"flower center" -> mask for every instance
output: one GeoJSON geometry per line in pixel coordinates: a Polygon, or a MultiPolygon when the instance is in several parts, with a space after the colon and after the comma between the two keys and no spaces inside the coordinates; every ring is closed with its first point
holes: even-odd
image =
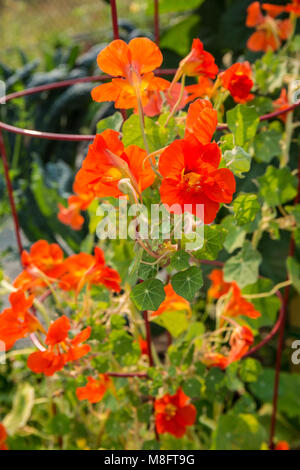
{"type": "Polygon", "coordinates": [[[112,183],[118,181],[122,178],[122,172],[117,168],[110,168],[109,170],[105,172],[101,179],[102,182],[107,184],[112,183]]]}
{"type": "Polygon", "coordinates": [[[176,407],[176,406],[170,403],[165,407],[165,412],[167,416],[166,419],[169,420],[170,420],[175,416],[177,408],[176,407]]]}
{"type": "Polygon", "coordinates": [[[183,175],[183,182],[187,191],[201,191],[202,187],[202,176],[194,172],[190,172],[188,173],[183,175]]]}

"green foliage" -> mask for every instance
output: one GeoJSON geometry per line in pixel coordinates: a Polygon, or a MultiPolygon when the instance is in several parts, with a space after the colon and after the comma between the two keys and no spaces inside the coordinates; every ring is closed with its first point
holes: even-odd
{"type": "Polygon", "coordinates": [[[270,207],[274,207],[285,203],[289,201],[294,198],[297,192],[297,180],[295,176],[291,174],[290,170],[287,168],[282,168],[278,169],[272,166],[268,166],[266,173],[262,176],[258,178],[259,183],[260,187],[260,195],[270,207]]]}
{"type": "MultiPolygon", "coordinates": [[[[193,9],[200,6],[204,1],[205,0],[191,0],[187,3],[186,1],[182,0],[161,0],[159,6],[159,10],[160,14],[171,12],[179,12],[188,10],[193,9]]],[[[146,3],[148,3],[148,7],[147,12],[149,15],[153,15],[154,11],[153,4],[154,3],[150,0],[146,3]]]]}
{"type": "Polygon", "coordinates": [[[9,434],[13,434],[20,428],[26,425],[27,422],[30,418],[34,404],[35,392],[33,386],[28,383],[23,382],[18,388],[15,394],[11,411],[7,414],[3,420],[3,424],[9,434]]]}
{"type": "Polygon", "coordinates": [[[242,363],[241,364],[239,370],[239,374],[242,381],[248,383],[252,383],[257,381],[259,376],[260,375],[262,371],[262,367],[259,361],[255,359],[251,358],[247,358],[240,362],[242,363]]]}
{"type": "MultiPolygon", "coordinates": [[[[167,145],[174,136],[174,131],[175,121],[171,120],[168,126],[164,128],[164,115],[160,115],[160,119],[157,123],[152,119],[148,117],[145,117],[144,122],[146,139],[148,143],[150,152],[152,152],[167,145]]],[[[145,148],[143,137],[142,138],[140,127],[140,121],[137,114],[132,114],[124,123],[122,129],[124,147],[131,145],[137,145],[141,148],[145,148]]]]}
{"type": "Polygon", "coordinates": [[[251,165],[251,155],[245,151],[242,147],[236,146],[229,150],[226,150],[223,156],[227,167],[237,176],[242,177],[244,172],[249,172],[251,165]]]}
{"type": "Polygon", "coordinates": [[[200,268],[193,266],[174,275],[171,280],[172,287],[173,287],[175,292],[183,297],[190,302],[193,301],[195,295],[198,290],[202,287],[203,283],[202,273],[200,268]]]}
{"type": "Polygon", "coordinates": [[[259,117],[254,107],[247,106],[238,104],[235,108],[227,112],[227,122],[230,130],[234,133],[235,143],[238,146],[242,146],[248,141],[254,137],[259,123],[259,117]]]}
{"type": "Polygon", "coordinates": [[[189,263],[190,255],[186,252],[184,250],[180,250],[180,251],[175,252],[171,259],[170,266],[173,269],[175,269],[179,271],[189,267],[189,263]]]}
{"type": "Polygon", "coordinates": [[[196,14],[192,14],[176,24],[173,28],[169,30],[162,36],[160,44],[161,48],[165,49],[169,49],[175,52],[181,56],[185,56],[189,51],[192,42],[192,38],[197,36],[195,34],[200,21],[200,17],[196,14]],[[182,38],[178,41],[178,37],[182,38]]]}
{"type": "Polygon", "coordinates": [[[58,413],[53,416],[49,421],[46,426],[46,432],[54,436],[59,436],[67,434],[70,432],[71,425],[71,421],[69,417],[65,414],[61,413],[58,413]]]}
{"type": "MultiPolygon", "coordinates": [[[[300,412],[298,404],[298,395],[294,392],[300,389],[300,377],[298,374],[294,373],[281,372],[279,385],[278,406],[279,411],[290,417],[300,417],[300,412]]],[[[273,398],[274,370],[268,369],[264,369],[259,376],[257,381],[249,385],[251,390],[251,391],[257,399],[264,403],[271,403],[273,398]]]]}
{"type": "Polygon", "coordinates": [[[254,221],[257,213],[260,209],[260,205],[256,194],[240,194],[234,201],[233,205],[234,215],[237,225],[242,226],[249,223],[254,221]]]}
{"type": "Polygon", "coordinates": [[[270,163],[273,157],[280,155],[281,151],[281,147],[280,143],[282,138],[282,134],[274,129],[269,129],[271,130],[266,130],[258,134],[254,139],[253,146],[254,144],[254,154],[256,159],[260,162],[270,163]]]}
{"type": "Polygon", "coordinates": [[[192,398],[193,397],[197,397],[201,396],[202,385],[200,381],[196,378],[191,378],[184,382],[183,386],[183,390],[186,395],[192,398]]]}
{"type": "Polygon", "coordinates": [[[170,332],[173,337],[176,338],[185,331],[187,330],[189,324],[186,311],[181,311],[175,310],[177,311],[166,311],[160,315],[156,317],[154,317],[152,321],[163,327],[170,332]]]}
{"type": "MultiPolygon", "coordinates": [[[[265,326],[270,326],[274,324],[276,317],[278,311],[280,307],[280,301],[278,297],[274,293],[274,295],[249,300],[252,302],[257,311],[261,312],[261,316],[255,320],[248,318],[247,321],[253,328],[259,328],[265,326]]],[[[272,281],[270,279],[262,278],[260,277],[254,284],[248,285],[242,289],[243,294],[248,294],[252,295],[262,293],[267,293],[271,291],[274,286],[272,281]]]]}
{"type": "Polygon", "coordinates": [[[251,284],[257,281],[258,277],[258,271],[262,258],[260,254],[257,250],[253,248],[252,244],[248,241],[246,241],[237,255],[233,256],[225,263],[224,270],[224,277],[227,282],[235,281],[242,288],[247,285],[251,284]]]}
{"type": "Polygon", "coordinates": [[[300,265],[298,261],[291,257],[287,257],[287,267],[289,275],[289,277],[291,280],[293,285],[298,292],[300,292],[300,265]]]}
{"type": "Polygon", "coordinates": [[[213,436],[213,443],[212,448],[215,450],[260,450],[262,445],[267,440],[267,435],[264,428],[260,424],[257,418],[252,414],[235,414],[229,413],[229,414],[221,416],[219,420],[213,436]]]}
{"type": "Polygon", "coordinates": [[[120,131],[123,120],[122,114],[118,111],[112,115],[100,120],[97,124],[97,133],[101,133],[107,129],[111,129],[116,131],[120,131]]]}
{"type": "Polygon", "coordinates": [[[262,93],[272,93],[276,90],[281,89],[283,82],[283,78],[286,72],[286,62],[284,56],[278,55],[271,51],[268,51],[262,58],[257,60],[254,67],[255,75],[255,80],[259,87],[262,93]]]}
{"type": "Polygon", "coordinates": [[[224,248],[230,253],[243,246],[246,236],[246,232],[244,228],[239,226],[235,224],[235,219],[233,215],[229,215],[222,220],[222,225],[227,231],[226,237],[224,243],[224,248]]]}
{"type": "Polygon", "coordinates": [[[135,285],[138,280],[139,270],[144,251],[142,247],[139,246],[136,251],[137,251],[135,256],[130,265],[128,269],[128,282],[131,286],[135,285]]]}
{"type": "Polygon", "coordinates": [[[131,293],[131,297],[135,304],[138,309],[143,310],[157,310],[160,305],[165,298],[165,294],[162,282],[157,279],[149,279],[139,284],[133,288],[131,293]]]}
{"type": "Polygon", "coordinates": [[[194,256],[198,259],[204,259],[213,260],[217,258],[218,254],[223,248],[223,244],[227,233],[225,229],[220,226],[216,225],[204,225],[204,240],[203,247],[199,250],[193,252],[193,256],[194,256]]]}

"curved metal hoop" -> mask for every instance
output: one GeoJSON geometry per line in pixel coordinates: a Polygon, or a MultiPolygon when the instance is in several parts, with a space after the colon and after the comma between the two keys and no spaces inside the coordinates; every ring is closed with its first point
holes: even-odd
{"type": "MultiPolygon", "coordinates": [[[[0,128],[8,132],[22,135],[35,138],[63,141],[71,141],[75,142],[86,141],[90,141],[94,139],[95,135],[71,134],[51,133],[38,131],[36,130],[25,129],[8,124],[0,120],[0,128]]],[[[97,76],[90,76],[81,78],[66,80],[45,85],[30,88],[7,95],[3,97],[4,103],[12,100],[18,98],[59,88],[71,86],[80,83],[86,83],[98,81],[104,81],[110,79],[111,77],[107,75],[101,75],[97,76]]],[[[289,107],[283,110],[280,110],[261,116],[259,121],[263,121],[271,119],[287,113],[300,106],[300,102],[289,106],[289,107]]],[[[158,69],[156,72],[157,75],[173,75],[176,70],[174,69],[158,69]]],[[[219,124],[216,130],[228,130],[227,124],[219,124]]]]}

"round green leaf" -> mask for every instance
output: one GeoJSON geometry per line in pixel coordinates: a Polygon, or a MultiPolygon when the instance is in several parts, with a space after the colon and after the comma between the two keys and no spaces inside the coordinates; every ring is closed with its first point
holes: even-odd
{"type": "Polygon", "coordinates": [[[131,293],[131,297],[138,309],[143,310],[149,310],[156,311],[165,298],[165,295],[163,283],[157,279],[149,279],[139,284],[133,288],[131,293]]]}

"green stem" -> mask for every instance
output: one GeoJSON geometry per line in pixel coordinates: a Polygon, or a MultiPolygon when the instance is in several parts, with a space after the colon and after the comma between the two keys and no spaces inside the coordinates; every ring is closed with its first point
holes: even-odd
{"type": "MultiPolygon", "coordinates": [[[[150,152],[150,151],[145,131],[144,118],[144,114],[141,100],[139,91],[140,90],[136,89],[136,93],[138,106],[138,112],[140,127],[141,132],[145,148],[148,156],[150,152]]],[[[152,169],[159,178],[161,179],[161,175],[160,174],[153,163],[152,158],[150,158],[149,161],[152,169]]]]}
{"type": "Polygon", "coordinates": [[[263,230],[262,232],[261,228],[259,228],[253,232],[252,241],[252,245],[254,248],[258,248],[257,247],[261,238],[263,234],[263,230]]]}
{"type": "Polygon", "coordinates": [[[275,294],[279,289],[286,287],[292,284],[292,282],[291,280],[287,280],[287,281],[282,282],[274,286],[270,291],[256,294],[243,294],[243,297],[247,299],[252,299],[263,298],[268,297],[275,294]]]}
{"type": "Polygon", "coordinates": [[[148,143],[145,132],[144,115],[141,99],[139,91],[137,87],[136,88],[136,94],[138,106],[138,112],[140,127],[143,140],[146,152],[148,153],[146,154],[150,154],[150,151],[148,143]]]}
{"type": "Polygon", "coordinates": [[[6,353],[6,358],[11,358],[22,355],[26,355],[30,354],[35,351],[35,348],[25,348],[23,349],[19,349],[11,351],[6,353]]]}
{"type": "Polygon", "coordinates": [[[18,166],[18,164],[21,148],[22,135],[18,134],[16,137],[15,142],[13,155],[12,160],[12,169],[16,170],[18,166]]]}
{"type": "Polygon", "coordinates": [[[176,112],[179,106],[183,96],[185,84],[185,80],[186,76],[185,74],[182,75],[181,84],[181,88],[179,96],[176,102],[167,119],[164,125],[166,128],[170,120],[176,112]]]}
{"type": "Polygon", "coordinates": [[[34,305],[41,314],[47,325],[50,325],[51,321],[51,320],[46,309],[41,302],[37,299],[34,300],[34,305]]]}

